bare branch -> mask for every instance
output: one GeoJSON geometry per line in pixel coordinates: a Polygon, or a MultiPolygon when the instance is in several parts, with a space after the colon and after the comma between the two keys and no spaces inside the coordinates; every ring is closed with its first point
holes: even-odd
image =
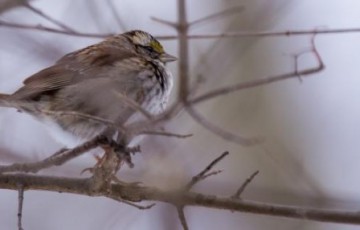
{"type": "Polygon", "coordinates": [[[19,184],[18,193],[18,215],[17,213],[18,221],[18,230],[23,230],[22,223],[22,212],[23,208],[24,192],[24,186],[21,184],[19,184]]]}
{"type": "Polygon", "coordinates": [[[177,211],[179,219],[184,230],[189,230],[189,229],[186,219],[184,211],[184,207],[182,206],[177,206],[176,209],[177,207],[177,211]]]}
{"type": "Polygon", "coordinates": [[[238,199],[240,199],[241,194],[245,191],[246,187],[251,183],[254,178],[258,175],[259,171],[258,170],[254,172],[250,177],[246,179],[236,192],[232,197],[238,199]]]}
{"type": "Polygon", "coordinates": [[[208,177],[208,175],[213,175],[218,173],[211,173],[207,175],[206,174],[219,162],[229,154],[227,151],[223,153],[209,164],[205,169],[196,175],[197,176],[192,177],[192,179],[185,187],[186,190],[190,190],[194,185],[200,181],[201,181],[208,177]]]}
{"type": "Polygon", "coordinates": [[[263,142],[264,138],[259,137],[247,138],[234,134],[223,129],[215,125],[206,119],[200,114],[192,107],[192,106],[188,105],[185,108],[189,115],[196,121],[205,128],[216,135],[226,140],[245,146],[250,146],[259,144],[263,142]]]}
{"type": "MultiPolygon", "coordinates": [[[[262,31],[256,32],[248,31],[228,32],[220,33],[206,34],[188,35],[187,38],[190,39],[212,39],[225,38],[248,37],[274,37],[295,36],[318,35],[336,34],[349,33],[360,33],[360,28],[349,28],[345,29],[341,28],[336,29],[318,29],[298,30],[276,31],[262,31]]],[[[157,35],[156,38],[160,40],[177,40],[179,37],[175,35],[157,35]]]]}
{"type": "Polygon", "coordinates": [[[352,211],[331,210],[282,205],[258,202],[249,200],[229,198],[184,191],[164,191],[151,187],[129,186],[118,184],[113,184],[107,188],[103,188],[97,191],[92,190],[92,179],[72,178],[38,176],[34,176],[23,174],[0,174],[0,188],[5,189],[18,190],[18,184],[24,184],[24,189],[31,190],[41,190],[85,195],[90,196],[102,196],[110,198],[118,197],[132,202],[149,201],[157,201],[169,203],[176,206],[180,205],[185,206],[194,206],[228,210],[249,213],[291,218],[306,220],[318,221],[332,223],[340,223],[360,225],[360,215],[358,210],[352,211]]]}
{"type": "MultiPolygon", "coordinates": [[[[295,36],[318,35],[350,33],[360,33],[360,28],[349,28],[345,29],[341,28],[331,29],[318,29],[298,30],[276,31],[263,31],[255,32],[247,31],[231,32],[227,32],[215,34],[204,34],[186,35],[186,39],[214,39],[223,38],[246,37],[272,37],[295,36]]],[[[109,37],[115,35],[112,33],[105,34],[101,33],[87,33],[75,31],[72,32],[64,30],[48,27],[40,25],[28,25],[19,23],[7,22],[0,19],[0,26],[11,28],[30,30],[61,34],[71,36],[81,37],[104,38],[109,37]]],[[[180,36],[176,35],[154,35],[159,40],[178,40],[180,36]]]]}
{"type": "Polygon", "coordinates": [[[209,22],[213,20],[222,18],[226,16],[229,16],[233,14],[237,14],[241,12],[246,8],[242,6],[236,6],[214,14],[198,19],[193,21],[194,22],[189,23],[189,25],[191,28],[200,24],[209,22]]]}

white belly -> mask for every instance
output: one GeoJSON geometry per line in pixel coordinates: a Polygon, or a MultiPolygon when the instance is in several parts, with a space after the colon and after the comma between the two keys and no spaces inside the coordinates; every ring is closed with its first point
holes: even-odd
{"type": "MultiPolygon", "coordinates": [[[[87,138],[81,137],[72,133],[73,132],[66,131],[49,117],[45,117],[40,120],[45,126],[49,132],[52,137],[59,143],[64,145],[68,148],[73,148],[94,137],[100,134],[105,130],[106,126],[104,126],[104,129],[92,129],[88,126],[76,125],[76,133],[85,133],[87,138]]],[[[164,111],[173,85],[173,81],[171,73],[166,70],[167,76],[168,85],[163,95],[158,95],[158,98],[153,99],[150,104],[146,102],[146,106],[143,105],[143,108],[151,114],[155,115],[160,113],[164,111]]],[[[128,119],[124,125],[128,125],[132,123],[137,122],[141,120],[147,120],[140,112],[137,112],[128,119]]],[[[136,137],[128,144],[131,146],[137,145],[141,141],[142,137],[136,137]]]]}

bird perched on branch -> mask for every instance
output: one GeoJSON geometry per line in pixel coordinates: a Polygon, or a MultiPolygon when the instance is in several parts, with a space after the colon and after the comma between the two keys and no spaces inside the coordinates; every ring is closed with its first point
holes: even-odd
{"type": "Polygon", "coordinates": [[[120,126],[135,120],[141,115],[139,108],[151,114],[156,114],[164,111],[173,83],[172,75],[164,65],[168,62],[175,61],[176,58],[166,53],[160,43],[151,35],[142,31],[136,30],[113,36],[96,44],[65,55],[52,66],[42,70],[26,79],[22,87],[10,95],[0,94],[0,107],[12,107],[29,114],[44,123],[54,138],[68,147],[72,147],[103,133],[109,126],[100,120],[105,120],[120,126]],[[91,117],[100,119],[90,119],[91,117]]]}

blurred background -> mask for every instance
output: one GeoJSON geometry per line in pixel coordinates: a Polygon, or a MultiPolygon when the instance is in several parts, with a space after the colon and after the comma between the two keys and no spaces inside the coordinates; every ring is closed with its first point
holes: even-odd
{"type": "MultiPolygon", "coordinates": [[[[358,137],[360,130],[360,104],[356,102],[360,96],[360,70],[358,66],[360,43],[360,33],[317,35],[316,44],[326,66],[324,71],[306,78],[289,80],[227,95],[198,105],[198,110],[215,124],[229,131],[246,136],[265,136],[265,143],[252,147],[245,147],[226,141],[207,131],[183,113],[167,124],[167,129],[177,133],[193,133],[193,137],[186,139],[170,139],[163,137],[150,137],[145,139],[142,145],[143,153],[134,157],[135,169],[124,167],[120,172],[120,178],[129,181],[141,181],[147,185],[167,189],[173,189],[184,184],[216,157],[226,150],[231,154],[215,168],[224,172],[212,177],[196,186],[195,191],[225,196],[232,195],[241,183],[254,171],[259,170],[259,174],[241,197],[247,199],[281,204],[333,209],[360,210],[360,184],[356,179],[360,173],[358,137]]],[[[205,34],[232,31],[294,30],[303,29],[360,27],[359,1],[353,0],[331,1],[291,0],[199,0],[187,2],[189,20],[194,20],[235,6],[245,6],[244,12],[200,25],[191,30],[190,34],[205,34]]],[[[310,36],[284,37],[258,37],[191,40],[190,52],[191,76],[193,80],[199,76],[204,79],[200,92],[264,77],[294,71],[293,55],[310,48],[310,36]]],[[[158,204],[150,210],[142,211],[108,199],[44,192],[25,192],[23,223],[25,229],[160,229],[181,229],[174,207],[164,204],[158,204]]],[[[119,33],[133,29],[142,29],[154,35],[176,35],[175,31],[151,20],[151,16],[173,21],[177,20],[177,6],[175,0],[148,1],[144,0],[68,0],[58,1],[32,0],[30,4],[79,32],[100,33],[119,33]],[[112,12],[118,12],[118,19],[112,12]]],[[[11,93],[21,86],[23,80],[32,74],[52,64],[64,54],[100,41],[101,39],[71,36],[35,31],[0,27],[0,92],[11,93]]],[[[11,109],[0,108],[0,164],[36,161],[44,158],[61,148],[46,132],[43,126],[28,116],[11,109]]],[[[185,209],[190,229],[286,229],[341,230],[359,229],[358,226],[322,223],[191,207],[185,209]]],[[[20,0],[0,0],[0,20],[25,24],[55,26],[24,7],[18,6],[20,0]]],[[[17,192],[0,190],[0,229],[12,229],[16,228],[17,192]]],[[[95,164],[94,153],[89,153],[63,166],[42,171],[41,174],[79,177],[82,169],[95,164]]],[[[299,68],[309,68],[317,65],[314,55],[308,54],[300,59],[299,68]]],[[[177,55],[177,41],[161,41],[168,53],[177,55]]],[[[177,67],[175,62],[169,66],[177,77],[177,67]]]]}

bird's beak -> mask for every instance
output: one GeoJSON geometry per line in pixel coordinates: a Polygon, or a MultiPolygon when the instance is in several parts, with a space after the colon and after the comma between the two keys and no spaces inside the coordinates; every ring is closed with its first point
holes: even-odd
{"type": "Polygon", "coordinates": [[[161,54],[159,59],[163,62],[165,63],[168,62],[172,62],[177,60],[177,59],[176,57],[166,53],[162,53],[164,54],[161,54]]]}

